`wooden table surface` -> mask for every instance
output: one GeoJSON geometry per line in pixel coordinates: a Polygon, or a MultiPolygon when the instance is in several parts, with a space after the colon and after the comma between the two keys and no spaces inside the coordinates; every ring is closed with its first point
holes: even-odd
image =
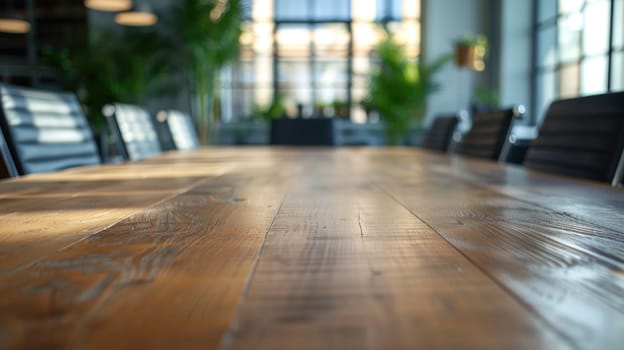
{"type": "Polygon", "coordinates": [[[143,162],[79,169],[0,182],[0,348],[150,349],[624,349],[624,190],[556,177],[488,162],[441,156],[414,149],[336,149],[230,148],[166,154],[143,162]]]}

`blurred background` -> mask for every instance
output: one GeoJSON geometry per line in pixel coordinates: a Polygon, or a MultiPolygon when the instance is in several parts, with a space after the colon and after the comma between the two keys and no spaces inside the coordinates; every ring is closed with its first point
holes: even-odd
{"type": "Polygon", "coordinates": [[[340,125],[341,145],[419,144],[422,132],[438,115],[464,111],[468,112],[520,104],[525,105],[525,117],[516,127],[530,135],[538,126],[548,104],[558,98],[624,90],[624,0],[213,0],[183,0],[124,1],[116,0],[3,0],[0,9],[0,79],[5,83],[51,90],[68,90],[77,94],[95,131],[105,132],[100,107],[113,101],[142,105],[155,115],[160,109],[175,109],[191,114],[205,143],[247,145],[269,144],[270,125],[276,118],[335,119],[340,125]],[[390,142],[387,129],[397,130],[398,142],[390,142]],[[390,116],[392,110],[402,110],[402,115],[390,116]]]}

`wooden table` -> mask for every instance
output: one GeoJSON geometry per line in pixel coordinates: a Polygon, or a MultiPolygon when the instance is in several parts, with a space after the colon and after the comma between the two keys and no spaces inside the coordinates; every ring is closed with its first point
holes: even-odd
{"type": "Polygon", "coordinates": [[[205,349],[620,349],[624,347],[624,190],[561,178],[480,161],[440,156],[413,149],[311,149],[247,148],[243,149],[206,149],[185,153],[170,153],[144,162],[79,169],[0,182],[0,348],[205,349]]]}

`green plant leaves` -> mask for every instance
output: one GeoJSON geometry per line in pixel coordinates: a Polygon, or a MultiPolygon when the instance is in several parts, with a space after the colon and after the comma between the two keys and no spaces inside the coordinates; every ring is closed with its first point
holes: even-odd
{"type": "Polygon", "coordinates": [[[452,59],[452,55],[448,54],[440,57],[428,64],[410,62],[403,46],[395,42],[391,34],[387,31],[387,38],[378,44],[377,50],[380,60],[380,67],[370,76],[370,95],[365,99],[370,106],[378,110],[385,123],[389,141],[397,144],[406,134],[412,121],[422,118],[427,96],[439,89],[439,85],[433,80],[433,75],[452,59]]]}

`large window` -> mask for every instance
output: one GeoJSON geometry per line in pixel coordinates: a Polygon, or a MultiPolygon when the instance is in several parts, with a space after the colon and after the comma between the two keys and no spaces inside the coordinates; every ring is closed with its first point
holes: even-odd
{"type": "Polygon", "coordinates": [[[536,0],[536,29],[535,100],[536,121],[540,121],[549,105],[554,99],[595,94],[624,89],[624,0],[536,0]]]}
{"type": "Polygon", "coordinates": [[[268,105],[276,95],[283,96],[289,116],[301,114],[305,117],[336,115],[335,105],[346,105],[349,112],[347,117],[356,122],[366,122],[366,114],[358,103],[366,94],[369,73],[375,64],[374,47],[383,36],[382,26],[387,27],[406,48],[410,58],[416,60],[420,50],[420,0],[249,0],[245,8],[247,13],[241,40],[239,61],[222,75],[223,117],[224,122],[252,118],[254,106],[268,105]]]}

